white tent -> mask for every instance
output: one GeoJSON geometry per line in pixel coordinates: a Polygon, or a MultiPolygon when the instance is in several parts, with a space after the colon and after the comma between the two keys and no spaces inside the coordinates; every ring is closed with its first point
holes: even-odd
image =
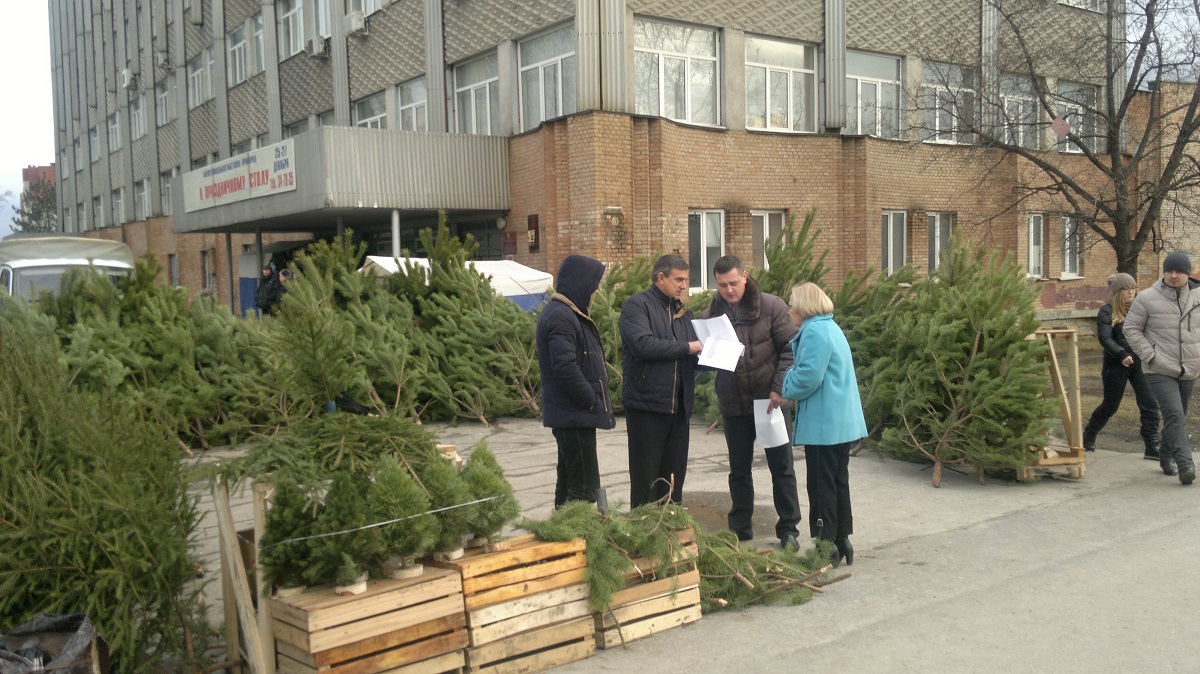
{"type": "MultiPolygon", "coordinates": [[[[513,301],[526,310],[532,310],[546,300],[548,291],[553,282],[553,275],[526,266],[511,260],[499,260],[497,261],[468,261],[467,265],[490,279],[491,284],[499,294],[513,301]]],[[[400,270],[400,265],[405,264],[410,267],[418,266],[428,269],[430,265],[428,258],[396,258],[384,256],[368,256],[359,271],[365,273],[372,272],[380,276],[388,276],[400,270]]]]}

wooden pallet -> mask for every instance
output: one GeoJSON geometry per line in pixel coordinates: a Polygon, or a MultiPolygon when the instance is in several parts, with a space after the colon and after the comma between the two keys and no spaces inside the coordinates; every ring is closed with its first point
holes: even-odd
{"type": "Polygon", "coordinates": [[[503,541],[505,549],[495,552],[472,550],[459,559],[450,561],[431,561],[426,564],[458,571],[461,576],[465,604],[468,611],[537,593],[582,583],[586,565],[585,542],[581,539],[564,542],[541,542],[531,534],[503,541]]]}
{"type": "Polygon", "coordinates": [[[587,587],[583,581],[586,564],[585,542],[581,539],[565,542],[542,542],[530,534],[504,541],[502,551],[469,551],[459,560],[431,562],[437,566],[456,570],[461,574],[465,598],[469,647],[467,653],[467,671],[505,673],[541,671],[591,656],[595,652],[594,629],[587,587]]]}
{"type": "Polygon", "coordinates": [[[653,581],[632,584],[614,594],[612,605],[608,611],[594,613],[597,648],[608,649],[699,620],[701,616],[699,584],[700,578],[698,570],[694,568],[678,575],[665,577],[653,581]]]}
{"type": "Polygon", "coordinates": [[[626,574],[624,587],[614,594],[609,611],[593,613],[596,635],[596,644],[599,649],[607,649],[696,621],[701,618],[699,586],[700,578],[696,565],[698,553],[694,530],[689,528],[677,533],[682,549],[665,566],[657,559],[634,558],[632,570],[626,574]]]}
{"type": "Polygon", "coordinates": [[[341,597],[328,588],[314,590],[294,597],[270,600],[279,671],[285,674],[313,674],[318,671],[340,674],[374,674],[380,672],[403,672],[407,674],[431,674],[455,670],[465,665],[465,650],[468,640],[460,576],[451,570],[429,569],[421,576],[410,579],[372,582],[364,594],[341,597]]]}

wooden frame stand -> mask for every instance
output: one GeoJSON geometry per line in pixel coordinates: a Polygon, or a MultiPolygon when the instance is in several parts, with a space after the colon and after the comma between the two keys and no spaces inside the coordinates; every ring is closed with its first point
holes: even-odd
{"type": "Polygon", "coordinates": [[[1044,447],[1031,449],[1036,455],[1035,462],[1019,470],[1019,479],[1032,480],[1037,469],[1065,468],[1069,477],[1082,478],[1086,471],[1085,451],[1082,445],[1082,429],[1078,345],[1078,332],[1075,328],[1043,328],[1036,331],[1029,339],[1044,340],[1049,350],[1043,358],[1048,364],[1050,381],[1059,402],[1060,413],[1067,445],[1049,444],[1044,447]],[[1067,351],[1060,360],[1057,348],[1061,343],[1067,351]]]}

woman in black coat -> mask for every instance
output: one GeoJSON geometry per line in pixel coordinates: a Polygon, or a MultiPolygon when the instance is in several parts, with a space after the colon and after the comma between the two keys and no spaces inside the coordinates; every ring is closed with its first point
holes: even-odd
{"type": "Polygon", "coordinates": [[[1102,402],[1093,412],[1083,432],[1083,446],[1086,451],[1094,451],[1096,437],[1119,408],[1128,381],[1133,387],[1141,418],[1141,434],[1145,446],[1144,459],[1159,460],[1159,408],[1143,373],[1140,362],[1124,337],[1123,326],[1126,312],[1137,293],[1136,280],[1128,274],[1119,273],[1110,276],[1107,282],[1111,293],[1111,301],[1100,309],[1097,318],[1097,336],[1104,350],[1102,373],[1104,393],[1102,402]]]}
{"type": "Polygon", "coordinates": [[[558,448],[558,462],[555,495],[555,508],[574,500],[596,502],[600,483],[596,444],[596,428],[613,429],[615,422],[608,387],[607,366],[598,329],[589,314],[590,305],[605,270],[600,261],[580,255],[570,255],[562,262],[556,281],[556,291],[539,316],[536,333],[536,346],[543,391],[543,425],[552,429],[558,448]]]}

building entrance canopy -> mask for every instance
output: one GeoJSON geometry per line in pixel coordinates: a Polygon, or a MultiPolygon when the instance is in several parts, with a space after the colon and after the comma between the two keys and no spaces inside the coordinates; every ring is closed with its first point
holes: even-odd
{"type": "Polygon", "coordinates": [[[175,233],[248,233],[258,231],[315,231],[328,228],[340,218],[343,225],[360,230],[390,227],[389,212],[400,211],[402,218],[412,215],[427,217],[442,209],[450,213],[501,212],[509,209],[508,138],[458,134],[419,133],[347,127],[323,127],[187,173],[173,181],[171,193],[182,195],[183,209],[172,218],[175,233]]]}

